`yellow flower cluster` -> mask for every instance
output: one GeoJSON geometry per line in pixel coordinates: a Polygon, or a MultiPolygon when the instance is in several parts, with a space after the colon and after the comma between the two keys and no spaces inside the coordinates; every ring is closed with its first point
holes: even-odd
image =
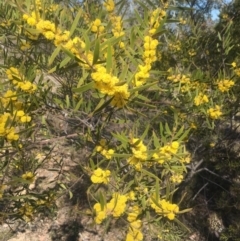
{"type": "Polygon", "coordinates": [[[183,25],[187,23],[187,21],[181,17],[179,18],[180,24],[184,24],[183,25]]]}
{"type": "Polygon", "coordinates": [[[146,65],[150,65],[157,60],[156,53],[156,49],[158,44],[158,40],[156,39],[154,39],[150,36],[145,36],[144,41],[144,51],[143,56],[144,62],[146,65]]]}
{"type": "Polygon", "coordinates": [[[130,224],[126,238],[126,241],[142,241],[143,239],[143,235],[141,231],[142,223],[142,221],[141,220],[137,220],[130,223],[130,224]]]}
{"type": "Polygon", "coordinates": [[[31,26],[35,26],[37,23],[37,18],[38,20],[39,16],[37,16],[35,11],[33,11],[30,15],[26,14],[23,15],[23,19],[26,20],[27,23],[31,26]]]}
{"type": "Polygon", "coordinates": [[[1,102],[4,107],[7,107],[8,106],[10,102],[14,102],[15,103],[17,99],[17,95],[16,91],[8,90],[3,96],[1,99],[1,102]]]}
{"type": "Polygon", "coordinates": [[[24,51],[25,51],[31,48],[31,44],[28,42],[23,42],[22,40],[22,43],[20,47],[21,50],[24,51]]]}
{"type": "Polygon", "coordinates": [[[170,75],[166,78],[169,80],[173,82],[174,83],[180,83],[181,85],[180,84],[180,89],[182,93],[188,92],[189,90],[193,90],[201,86],[204,90],[204,85],[199,83],[200,82],[191,83],[190,77],[189,75],[181,74],[174,74],[176,75],[172,74],[174,75],[170,75]]]}
{"type": "Polygon", "coordinates": [[[160,25],[161,21],[166,17],[166,11],[163,10],[159,8],[155,9],[157,10],[154,10],[150,16],[149,22],[150,26],[149,34],[152,36],[156,31],[160,25]]]}
{"type": "Polygon", "coordinates": [[[128,199],[129,200],[133,201],[136,200],[136,196],[134,191],[130,191],[130,192],[126,194],[126,195],[128,199]]]}
{"type": "Polygon", "coordinates": [[[93,21],[91,29],[92,32],[97,33],[102,33],[104,30],[104,26],[102,24],[100,19],[95,19],[97,20],[93,21]]]}
{"type": "Polygon", "coordinates": [[[44,36],[45,38],[50,40],[54,40],[56,32],[56,28],[54,23],[53,23],[48,20],[44,20],[40,19],[38,23],[36,25],[36,29],[40,31],[44,36]]]}
{"type": "Polygon", "coordinates": [[[0,116],[0,137],[4,137],[9,141],[17,141],[19,139],[19,135],[16,132],[15,128],[13,127],[8,127],[9,119],[10,121],[13,117],[9,114],[11,113],[5,113],[1,115],[0,116]]]}
{"type": "Polygon", "coordinates": [[[147,78],[149,78],[150,75],[149,72],[151,70],[151,66],[147,65],[139,65],[138,67],[139,71],[135,74],[134,83],[134,84],[136,87],[141,86],[145,83],[147,78]]]}
{"type": "Polygon", "coordinates": [[[138,216],[141,214],[141,210],[140,210],[139,206],[135,205],[129,208],[130,213],[129,211],[127,219],[130,223],[136,221],[138,216]]]}
{"type": "Polygon", "coordinates": [[[190,49],[188,52],[189,56],[192,57],[196,55],[196,51],[194,49],[190,49]]]}
{"type": "Polygon", "coordinates": [[[23,179],[31,183],[33,182],[35,177],[33,173],[31,172],[27,172],[22,175],[22,179],[23,179]]]}
{"type": "Polygon", "coordinates": [[[179,146],[179,142],[175,141],[173,141],[173,142],[164,146],[159,148],[158,152],[154,153],[152,157],[153,157],[154,161],[155,159],[159,164],[163,164],[166,160],[167,161],[171,160],[172,156],[176,154],[178,152],[179,146]]]}
{"type": "Polygon", "coordinates": [[[115,4],[113,0],[107,0],[102,4],[104,5],[108,12],[113,12],[115,7],[115,4]]]}
{"type": "Polygon", "coordinates": [[[240,76],[240,68],[238,68],[236,62],[232,62],[231,67],[232,65],[234,73],[238,76],[240,76]]]}
{"type": "Polygon", "coordinates": [[[172,220],[174,219],[176,214],[179,212],[179,208],[177,204],[172,204],[164,199],[159,200],[156,204],[156,199],[154,202],[152,198],[150,199],[150,203],[151,207],[155,210],[155,212],[166,217],[170,220],[172,220]]]}
{"type": "Polygon", "coordinates": [[[96,71],[90,75],[95,82],[95,86],[101,93],[106,94],[112,97],[113,97],[111,104],[116,107],[121,108],[126,104],[128,97],[129,99],[130,93],[128,92],[128,88],[127,84],[121,85],[116,85],[119,83],[119,79],[115,76],[112,75],[108,73],[107,72],[106,68],[102,65],[98,65],[95,67],[96,71]]]}
{"type": "Polygon", "coordinates": [[[34,93],[37,88],[37,86],[36,85],[31,83],[30,81],[26,80],[24,75],[20,73],[21,72],[17,69],[13,67],[10,67],[10,68],[6,70],[6,73],[8,78],[15,86],[19,88],[23,91],[29,93],[34,93]]]}
{"type": "Polygon", "coordinates": [[[216,105],[215,108],[210,108],[207,112],[207,113],[211,119],[219,119],[219,118],[222,114],[221,109],[219,105],[216,105]]]}
{"type": "MultiPolygon", "coordinates": [[[[62,31],[59,29],[57,29],[55,36],[54,42],[55,46],[58,46],[66,44],[69,41],[70,37],[70,31],[64,30],[66,31],[62,31]]],[[[72,45],[73,47],[73,42],[72,45]]]]}
{"type": "Polygon", "coordinates": [[[108,170],[105,171],[100,168],[98,168],[95,170],[94,171],[91,177],[91,181],[94,183],[102,183],[106,184],[108,183],[110,178],[111,172],[108,170]]]}
{"type": "Polygon", "coordinates": [[[113,35],[116,37],[120,37],[125,35],[125,32],[123,31],[122,20],[120,16],[111,16],[110,18],[113,26],[112,31],[113,35]]]}
{"type": "Polygon", "coordinates": [[[197,106],[201,105],[205,103],[208,103],[209,101],[208,97],[206,97],[208,96],[202,93],[199,93],[194,99],[194,104],[197,106]]]}
{"type": "Polygon", "coordinates": [[[173,43],[169,43],[168,46],[168,48],[172,51],[180,51],[181,49],[181,43],[178,39],[177,41],[173,43]]]}
{"type": "Polygon", "coordinates": [[[94,219],[97,224],[101,224],[107,217],[111,215],[116,218],[118,218],[125,212],[127,199],[126,195],[122,195],[118,193],[114,193],[111,200],[103,206],[99,203],[96,203],[93,208],[95,211],[96,215],[95,219],[94,219]]]}
{"type": "Polygon", "coordinates": [[[138,87],[139,86],[143,85],[146,81],[147,78],[149,78],[149,72],[151,69],[151,64],[155,61],[157,60],[156,54],[156,50],[158,43],[158,41],[150,36],[145,36],[144,41],[144,51],[143,55],[144,65],[139,65],[138,68],[139,69],[134,78],[134,85],[138,87]]]}
{"type": "Polygon", "coordinates": [[[181,183],[183,179],[183,175],[181,174],[175,174],[170,177],[170,181],[177,184],[181,183]]]}
{"type": "Polygon", "coordinates": [[[136,138],[133,138],[130,140],[131,148],[133,156],[129,157],[127,161],[129,164],[134,166],[136,170],[140,171],[142,167],[142,162],[146,161],[147,159],[147,148],[140,139],[136,138]]]}
{"type": "Polygon", "coordinates": [[[226,79],[224,80],[222,80],[218,82],[218,88],[221,92],[225,92],[229,91],[229,90],[233,85],[234,87],[234,81],[226,79]]]}
{"type": "Polygon", "coordinates": [[[26,222],[28,222],[32,220],[34,211],[34,207],[30,204],[28,203],[24,203],[19,209],[19,211],[21,215],[26,222]]]}
{"type": "Polygon", "coordinates": [[[31,121],[31,117],[28,115],[22,110],[17,110],[19,111],[15,111],[15,113],[14,113],[16,117],[16,120],[20,120],[20,122],[24,123],[29,122],[31,121]]]}
{"type": "Polygon", "coordinates": [[[97,145],[96,147],[96,151],[101,153],[102,155],[108,159],[112,159],[111,158],[114,153],[114,150],[112,149],[108,149],[106,144],[106,140],[105,139],[101,139],[100,141],[100,145],[97,145]]]}
{"type": "MultiPolygon", "coordinates": [[[[112,24],[112,30],[113,36],[115,36],[117,38],[125,35],[125,32],[123,30],[123,25],[121,17],[119,16],[112,15],[111,17],[110,15],[110,19],[112,24]]],[[[125,46],[124,42],[120,41],[119,46],[119,47],[123,49],[125,46]]]]}
{"type": "Polygon", "coordinates": [[[58,28],[57,33],[55,36],[54,44],[57,46],[62,45],[63,47],[64,48],[68,50],[76,56],[80,61],[79,60],[79,65],[85,68],[86,69],[90,69],[92,65],[93,57],[93,55],[91,51],[88,51],[88,53],[85,53],[85,49],[86,45],[84,41],[79,37],[74,37],[72,40],[70,37],[70,32],[68,31],[62,31],[59,29],[58,28]]]}
{"type": "Polygon", "coordinates": [[[191,157],[192,156],[188,155],[185,157],[180,159],[181,163],[184,163],[189,164],[191,161],[191,157]]]}
{"type": "Polygon", "coordinates": [[[190,84],[190,77],[189,75],[181,74],[177,74],[175,75],[171,75],[167,77],[167,79],[175,83],[181,83],[183,85],[190,84]]]}
{"type": "Polygon", "coordinates": [[[38,31],[42,34],[43,34],[45,38],[50,40],[54,40],[56,32],[56,28],[54,23],[50,22],[49,20],[45,20],[41,19],[39,15],[40,15],[38,11],[36,15],[36,13],[34,10],[30,15],[26,14],[23,15],[23,19],[31,26],[35,26],[38,31]]]}

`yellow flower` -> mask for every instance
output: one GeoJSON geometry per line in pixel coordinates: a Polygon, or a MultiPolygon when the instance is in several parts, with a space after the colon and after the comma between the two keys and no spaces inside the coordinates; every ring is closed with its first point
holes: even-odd
{"type": "Polygon", "coordinates": [[[219,119],[219,118],[222,114],[221,109],[219,105],[216,105],[215,108],[210,108],[207,112],[207,113],[211,119],[219,119]]]}
{"type": "Polygon", "coordinates": [[[12,126],[10,129],[6,129],[7,136],[6,134],[6,136],[8,141],[17,141],[19,139],[19,135],[15,133],[15,130],[12,126]]]}
{"type": "Polygon", "coordinates": [[[236,62],[232,62],[231,66],[234,68],[236,68],[237,65],[236,62]]]}
{"type": "Polygon", "coordinates": [[[128,232],[126,237],[126,241],[142,241],[143,239],[143,235],[140,229],[141,229],[142,224],[141,220],[137,220],[135,221],[130,223],[130,228],[129,226],[128,232]]]}
{"type": "Polygon", "coordinates": [[[120,42],[119,46],[122,50],[125,46],[124,42],[120,42]]]}
{"type": "Polygon", "coordinates": [[[105,171],[100,168],[97,168],[93,173],[93,175],[91,177],[91,181],[94,183],[102,183],[107,184],[109,182],[109,178],[111,174],[112,173],[108,170],[105,171]]]}
{"type": "Polygon", "coordinates": [[[115,4],[113,0],[106,0],[103,5],[105,6],[108,12],[112,12],[114,10],[115,6],[115,4]]]}
{"type": "Polygon", "coordinates": [[[171,144],[171,150],[175,155],[179,147],[179,142],[175,141],[174,140],[171,144]]]}
{"type": "Polygon", "coordinates": [[[53,40],[55,38],[55,34],[51,31],[47,31],[43,32],[43,34],[44,35],[46,39],[51,40],[53,40]]]}
{"type": "Polygon", "coordinates": [[[225,92],[229,91],[229,90],[235,83],[231,80],[225,79],[227,80],[223,80],[218,82],[218,88],[221,92],[225,92]]]}
{"type": "Polygon", "coordinates": [[[175,174],[170,177],[170,181],[177,184],[181,183],[183,179],[183,175],[179,174],[175,174]]]}
{"type": "Polygon", "coordinates": [[[104,27],[105,26],[101,25],[101,20],[100,19],[96,19],[93,23],[91,29],[92,32],[97,32],[101,33],[104,31],[104,27]]]}
{"type": "Polygon", "coordinates": [[[127,195],[127,198],[132,201],[136,200],[135,193],[134,191],[130,191],[127,195]]]}
{"type": "Polygon", "coordinates": [[[29,81],[24,81],[26,82],[22,82],[18,83],[19,88],[24,91],[29,93],[33,93],[37,88],[38,87],[34,84],[33,84],[29,81]]]}
{"type": "Polygon", "coordinates": [[[205,95],[201,93],[199,95],[194,98],[194,103],[197,107],[198,106],[202,104],[210,102],[209,101],[208,97],[205,95]]]}
{"type": "Polygon", "coordinates": [[[211,144],[210,142],[210,147],[213,147],[211,148],[215,147],[215,143],[213,141],[211,144]]]}
{"type": "Polygon", "coordinates": [[[22,116],[20,120],[21,120],[22,123],[30,122],[31,121],[31,117],[27,115],[23,116],[22,116]]]}
{"type": "Polygon", "coordinates": [[[127,219],[129,222],[133,222],[136,221],[138,216],[141,212],[140,208],[136,205],[134,206],[129,208],[130,213],[129,211],[127,219]]]}
{"type": "Polygon", "coordinates": [[[115,86],[114,91],[114,97],[111,102],[111,105],[115,106],[119,108],[121,108],[125,106],[130,95],[130,93],[129,93],[127,84],[125,84],[121,86],[115,86]]]}
{"type": "Polygon", "coordinates": [[[96,215],[95,219],[94,219],[97,224],[101,224],[102,223],[105,218],[106,220],[107,215],[106,211],[106,207],[103,207],[103,210],[100,203],[96,203],[93,207],[94,211],[95,209],[96,215]]]}
{"type": "Polygon", "coordinates": [[[8,98],[10,99],[8,100],[13,100],[13,101],[17,100],[16,92],[14,90],[14,92],[10,90],[8,90],[4,95],[3,97],[7,99],[8,98]]]}
{"type": "Polygon", "coordinates": [[[178,205],[174,204],[172,204],[164,199],[159,200],[157,204],[159,205],[156,205],[156,202],[153,201],[151,197],[150,201],[151,208],[152,207],[155,211],[155,212],[166,217],[170,220],[173,220],[175,217],[175,213],[176,215],[179,211],[179,209],[178,205]]]}
{"type": "Polygon", "coordinates": [[[33,182],[35,177],[33,173],[31,172],[26,172],[26,173],[22,175],[22,177],[23,179],[32,183],[33,182]]]}
{"type": "Polygon", "coordinates": [[[19,211],[25,221],[27,222],[31,221],[31,220],[33,216],[34,209],[30,204],[26,203],[24,203],[19,209],[19,211]]]}
{"type": "Polygon", "coordinates": [[[122,195],[118,193],[114,193],[113,196],[113,197],[108,204],[111,208],[107,208],[112,211],[111,212],[114,218],[115,216],[116,218],[121,216],[124,212],[126,208],[127,197],[126,195],[122,195]]]}

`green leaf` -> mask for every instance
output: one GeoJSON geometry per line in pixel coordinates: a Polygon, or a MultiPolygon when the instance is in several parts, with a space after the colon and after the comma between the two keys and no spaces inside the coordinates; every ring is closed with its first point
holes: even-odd
{"type": "MultiPolygon", "coordinates": [[[[140,94],[138,94],[136,98],[137,98],[146,102],[151,102],[151,100],[147,98],[147,97],[140,94]]],[[[152,104],[151,106],[153,106],[152,104]]]]}
{"type": "Polygon", "coordinates": [[[83,85],[84,81],[86,80],[89,75],[89,72],[86,72],[84,68],[82,71],[82,74],[80,75],[82,75],[78,82],[77,87],[78,88],[83,85]]]}
{"type": "Polygon", "coordinates": [[[128,138],[127,137],[120,134],[111,133],[113,137],[114,137],[121,142],[126,146],[128,143],[128,138]]]}
{"type": "Polygon", "coordinates": [[[143,140],[144,140],[148,133],[150,125],[148,124],[143,134],[142,134],[140,139],[143,140]]]}
{"type": "Polygon", "coordinates": [[[108,45],[107,54],[107,58],[106,67],[107,73],[111,73],[110,72],[112,68],[112,60],[113,62],[112,56],[112,52],[111,47],[112,49],[111,45],[108,45]]]}
{"type": "Polygon", "coordinates": [[[85,48],[86,54],[90,49],[90,42],[88,34],[85,32],[83,32],[83,36],[85,44],[85,48]]]}
{"type": "Polygon", "coordinates": [[[89,83],[78,88],[73,88],[73,92],[82,93],[90,89],[93,89],[95,84],[95,82],[93,81],[89,83]]]}
{"type": "Polygon", "coordinates": [[[50,66],[53,62],[59,53],[61,49],[61,46],[58,46],[54,51],[48,61],[48,66],[50,66]]]}
{"type": "Polygon", "coordinates": [[[81,106],[83,102],[83,99],[80,99],[76,106],[74,108],[74,112],[77,112],[81,106]]]}
{"type": "Polygon", "coordinates": [[[175,136],[174,134],[174,138],[176,138],[176,139],[182,134],[184,130],[184,126],[182,126],[176,134],[175,136]]]}
{"type": "Polygon", "coordinates": [[[65,51],[65,55],[66,53],[71,59],[75,59],[75,56],[72,52],[65,48],[61,47],[61,49],[64,53],[65,51]]]}
{"type": "Polygon", "coordinates": [[[134,10],[135,15],[137,20],[138,20],[140,26],[144,26],[144,23],[141,16],[139,14],[137,10],[134,10]]]}
{"type": "Polygon", "coordinates": [[[174,220],[176,223],[188,232],[190,233],[192,231],[180,221],[175,217],[174,220]]]}
{"type": "Polygon", "coordinates": [[[165,23],[178,23],[181,22],[177,19],[166,19],[165,23]]]}
{"type": "Polygon", "coordinates": [[[190,131],[190,129],[186,130],[182,136],[178,139],[178,143],[179,142],[185,139],[188,135],[190,131]]]}
{"type": "Polygon", "coordinates": [[[111,156],[115,157],[124,158],[128,158],[132,156],[132,154],[119,154],[115,153],[111,156]]]}
{"type": "Polygon", "coordinates": [[[156,179],[155,190],[155,196],[156,194],[155,198],[156,196],[156,201],[159,202],[160,192],[159,191],[160,189],[159,184],[159,180],[156,179]]]}
{"type": "Polygon", "coordinates": [[[70,190],[68,191],[69,195],[69,199],[72,199],[73,195],[73,194],[70,190]]]}
{"type": "Polygon", "coordinates": [[[157,176],[150,172],[144,169],[142,169],[141,172],[146,175],[155,179],[161,181],[157,176]]]}
{"type": "Polygon", "coordinates": [[[165,128],[166,132],[170,137],[172,134],[172,133],[169,127],[168,123],[165,123],[165,128]]]}
{"type": "Polygon", "coordinates": [[[99,39],[97,39],[95,45],[93,56],[93,60],[92,65],[95,65],[96,64],[99,57],[100,43],[99,39]]]}
{"type": "Polygon", "coordinates": [[[66,107],[69,108],[70,106],[70,104],[69,95],[66,95],[66,107]]]}
{"type": "Polygon", "coordinates": [[[75,30],[79,22],[79,20],[82,14],[82,9],[79,9],[79,10],[72,24],[70,31],[70,37],[71,37],[75,30]]]}
{"type": "Polygon", "coordinates": [[[160,147],[159,139],[156,135],[154,131],[153,130],[153,135],[152,133],[154,146],[156,148],[158,148],[160,147]]]}
{"type": "Polygon", "coordinates": [[[133,88],[131,91],[131,92],[135,92],[144,90],[152,86],[157,84],[159,82],[157,81],[153,82],[148,84],[146,84],[142,86],[133,88]]]}
{"type": "Polygon", "coordinates": [[[61,62],[59,66],[61,68],[68,64],[68,63],[72,58],[68,56],[69,57],[67,57],[62,61],[61,62]]]}
{"type": "Polygon", "coordinates": [[[99,112],[109,105],[112,100],[112,98],[111,98],[105,102],[104,98],[103,100],[102,98],[94,110],[90,115],[91,116],[97,113],[98,112],[99,112]]]}
{"type": "Polygon", "coordinates": [[[100,200],[101,210],[105,210],[104,209],[106,203],[105,194],[104,196],[100,190],[99,196],[99,200],[100,198],[99,202],[100,200]]]}

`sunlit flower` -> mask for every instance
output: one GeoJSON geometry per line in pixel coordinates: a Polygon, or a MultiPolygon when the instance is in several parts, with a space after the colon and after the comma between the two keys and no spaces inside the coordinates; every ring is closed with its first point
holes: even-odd
{"type": "Polygon", "coordinates": [[[100,168],[97,168],[93,173],[93,175],[91,177],[92,182],[95,183],[102,183],[107,184],[109,182],[109,178],[111,174],[112,173],[108,170],[105,171],[100,168]]]}

